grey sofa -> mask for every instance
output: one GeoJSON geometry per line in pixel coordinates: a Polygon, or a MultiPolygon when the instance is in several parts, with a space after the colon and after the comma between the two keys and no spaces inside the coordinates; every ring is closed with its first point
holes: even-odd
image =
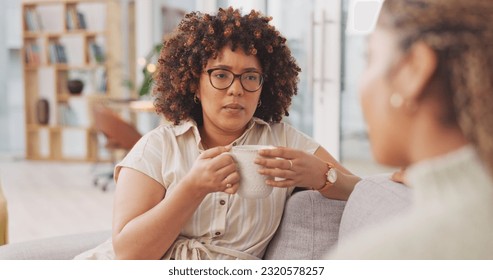
{"type": "MultiPolygon", "coordinates": [[[[365,178],[357,184],[353,192],[347,202],[327,199],[313,191],[303,191],[297,192],[288,200],[282,222],[273,239],[269,244],[264,256],[265,259],[321,259],[328,250],[337,243],[339,238],[345,238],[354,232],[378,223],[403,210],[411,204],[411,189],[389,180],[389,173],[365,178]]],[[[92,248],[103,242],[111,236],[111,231],[106,231],[58,237],[0,246],[0,259],[18,260],[23,259],[53,259],[57,260],[70,259],[82,252],[92,248]]]]}

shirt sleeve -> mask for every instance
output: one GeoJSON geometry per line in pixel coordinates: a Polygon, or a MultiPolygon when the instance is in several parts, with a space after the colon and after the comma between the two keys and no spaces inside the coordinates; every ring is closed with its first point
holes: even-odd
{"type": "Polygon", "coordinates": [[[302,150],[308,153],[314,154],[320,146],[314,139],[286,123],[279,123],[279,124],[272,126],[273,134],[281,136],[281,139],[278,139],[282,146],[284,146],[295,149],[302,150]]]}
{"type": "Polygon", "coordinates": [[[116,165],[114,173],[115,182],[117,180],[122,167],[132,168],[152,178],[164,187],[166,187],[164,181],[161,171],[164,162],[163,159],[164,154],[163,145],[164,141],[163,137],[158,134],[158,130],[153,130],[142,137],[129,152],[121,162],[116,165]]]}

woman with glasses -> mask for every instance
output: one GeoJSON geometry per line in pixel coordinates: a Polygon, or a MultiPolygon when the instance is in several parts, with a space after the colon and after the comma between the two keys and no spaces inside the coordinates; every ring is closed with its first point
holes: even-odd
{"type": "Polygon", "coordinates": [[[337,163],[330,154],[312,139],[282,121],[283,116],[288,116],[288,109],[297,90],[299,68],[286,44],[286,39],[268,22],[272,19],[252,10],[249,14],[241,15],[240,11],[229,8],[212,15],[195,12],[186,15],[175,32],[164,42],[155,76],[155,107],[174,125],[162,125],[144,136],[116,168],[115,175],[117,183],[114,206],[113,239],[94,250],[83,254],[80,258],[157,259],[257,259],[262,257],[281,220],[285,203],[295,187],[317,190],[327,197],[345,199],[358,179],[337,163]],[[235,161],[227,152],[233,146],[246,144],[274,145],[280,148],[267,151],[262,155],[268,157],[256,162],[263,167],[258,172],[277,177],[284,177],[285,181],[267,181],[274,189],[266,199],[245,199],[235,195],[239,185],[240,176],[235,161]],[[337,170],[340,180],[337,186],[327,181],[327,173],[330,168],[337,170]]]}

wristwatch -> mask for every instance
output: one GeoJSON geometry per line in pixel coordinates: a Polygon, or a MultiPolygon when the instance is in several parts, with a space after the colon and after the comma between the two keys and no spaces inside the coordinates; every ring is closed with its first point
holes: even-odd
{"type": "Polygon", "coordinates": [[[331,164],[326,162],[327,166],[328,166],[328,170],[325,175],[326,175],[326,181],[324,185],[320,188],[318,189],[314,189],[312,190],[321,191],[326,188],[332,186],[336,183],[338,176],[337,171],[331,164]]]}
{"type": "Polygon", "coordinates": [[[332,186],[333,185],[336,183],[337,179],[338,178],[336,169],[328,163],[327,164],[329,169],[328,170],[326,174],[326,181],[327,179],[326,185],[328,181],[332,186]]]}

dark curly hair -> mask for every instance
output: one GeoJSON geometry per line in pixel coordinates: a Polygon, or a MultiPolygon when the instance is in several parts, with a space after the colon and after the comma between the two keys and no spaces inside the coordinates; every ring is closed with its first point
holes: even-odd
{"type": "Polygon", "coordinates": [[[193,12],[186,15],[177,28],[164,42],[158,61],[157,70],[154,75],[155,86],[153,92],[155,99],[154,104],[158,113],[162,113],[170,122],[178,124],[183,120],[193,118],[200,126],[203,122],[201,105],[194,102],[194,96],[199,84],[199,79],[210,58],[217,58],[220,50],[227,45],[231,45],[233,51],[238,48],[244,50],[246,54],[255,55],[259,61],[263,70],[264,82],[260,97],[261,105],[256,109],[254,116],[269,122],[280,122],[283,116],[289,116],[288,111],[293,95],[297,94],[298,74],[301,71],[286,44],[286,39],[269,23],[272,18],[261,15],[258,11],[253,10],[247,15],[241,15],[240,10],[230,7],[226,10],[220,8],[216,15],[193,12]]]}

